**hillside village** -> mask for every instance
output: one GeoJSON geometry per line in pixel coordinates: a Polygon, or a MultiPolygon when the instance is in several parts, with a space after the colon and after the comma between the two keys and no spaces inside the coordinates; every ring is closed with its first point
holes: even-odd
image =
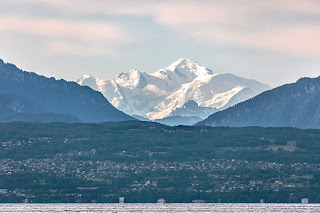
{"type": "MultiPolygon", "coordinates": [[[[102,138],[112,138],[117,135],[124,138],[139,134],[145,130],[155,131],[156,136],[160,134],[169,139],[161,147],[156,138],[152,137],[145,142],[156,144],[143,150],[138,147],[145,147],[144,143],[129,147],[130,141],[121,143],[129,143],[122,147],[111,149],[103,145],[91,136],[84,134],[79,137],[59,137],[64,134],[59,129],[67,124],[48,124],[41,127],[47,129],[47,133],[41,133],[36,130],[32,137],[26,137],[20,134],[18,129],[16,136],[9,139],[11,133],[7,130],[2,128],[3,135],[0,144],[0,202],[47,202],[52,200],[59,202],[118,202],[118,197],[125,196],[127,202],[155,202],[160,198],[164,198],[168,202],[190,202],[197,199],[207,202],[260,202],[261,198],[265,202],[300,202],[302,198],[308,198],[310,202],[319,202],[320,198],[318,194],[320,171],[320,161],[313,157],[307,158],[312,152],[305,150],[301,144],[294,141],[280,141],[272,136],[272,131],[279,131],[272,128],[268,134],[260,130],[243,129],[240,133],[248,142],[240,144],[230,141],[225,137],[225,142],[212,149],[201,140],[196,142],[195,147],[216,150],[211,154],[202,156],[189,153],[195,157],[182,154],[189,151],[183,148],[192,142],[187,140],[174,146],[180,147],[180,156],[169,154],[174,151],[170,149],[173,137],[193,134],[195,138],[199,135],[207,136],[213,134],[219,135],[224,134],[224,129],[207,128],[160,128],[135,126],[121,127],[126,134],[109,135],[108,129],[112,127],[98,125],[91,128],[105,128],[102,138]],[[252,142],[249,139],[253,133],[263,135],[252,142]],[[180,197],[174,196],[178,193],[184,193],[180,197]],[[263,157],[266,153],[270,157],[263,157]],[[292,160],[285,158],[291,156],[292,160]],[[34,135],[42,135],[35,138],[34,135]]],[[[316,129],[312,134],[307,131],[300,130],[295,137],[300,139],[303,134],[311,135],[310,140],[314,140],[319,134],[316,129]]],[[[282,130],[283,134],[293,136],[294,129],[282,130]]],[[[84,125],[73,125],[68,131],[76,131],[84,125]]],[[[10,129],[21,128],[21,124],[12,124],[10,129]]],[[[239,131],[235,128],[227,131],[239,131]]],[[[100,137],[98,132],[95,137],[100,137]]]]}

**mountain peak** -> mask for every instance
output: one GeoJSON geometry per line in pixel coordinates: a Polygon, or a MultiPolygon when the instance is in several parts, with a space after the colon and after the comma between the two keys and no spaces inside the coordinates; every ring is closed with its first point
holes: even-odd
{"type": "Polygon", "coordinates": [[[213,72],[207,68],[201,65],[195,61],[187,58],[181,58],[173,63],[169,66],[167,68],[161,69],[150,75],[160,78],[165,79],[163,78],[175,79],[174,75],[178,76],[179,78],[183,77],[185,79],[189,79],[190,81],[189,82],[200,76],[205,77],[203,76],[213,75],[213,72]]]}
{"type": "Polygon", "coordinates": [[[92,78],[93,76],[89,74],[85,74],[83,75],[79,78],[84,80],[85,79],[92,78]]]}
{"type": "Polygon", "coordinates": [[[173,63],[168,67],[167,66],[167,70],[170,70],[174,72],[182,72],[182,73],[186,72],[193,73],[198,76],[203,75],[212,75],[213,73],[212,71],[205,67],[200,65],[199,63],[195,61],[188,58],[182,58],[173,63]]]}
{"type": "Polygon", "coordinates": [[[178,68],[187,68],[185,67],[191,68],[195,68],[200,67],[200,64],[195,61],[188,58],[180,58],[180,59],[174,62],[168,67],[166,68],[173,71],[174,70],[178,68]]]}
{"type": "Polygon", "coordinates": [[[132,69],[128,72],[121,73],[114,78],[115,81],[120,85],[124,87],[135,88],[133,87],[142,86],[145,82],[143,75],[143,73],[136,69],[132,69]]]}
{"type": "MultiPolygon", "coordinates": [[[[78,84],[83,85],[84,85],[84,81],[90,81],[91,80],[95,81],[95,77],[94,77],[89,74],[85,74],[81,76],[77,81],[78,84]]],[[[91,85],[90,86],[91,88],[91,85]]]]}
{"type": "Polygon", "coordinates": [[[132,69],[128,72],[123,72],[117,75],[115,79],[121,80],[119,79],[125,80],[129,80],[134,81],[140,78],[141,72],[139,70],[135,69],[132,69]]]}
{"type": "Polygon", "coordinates": [[[198,103],[193,100],[190,100],[186,102],[183,107],[186,108],[193,108],[198,107],[198,103]]]}
{"type": "Polygon", "coordinates": [[[141,72],[138,70],[134,68],[129,71],[129,75],[135,76],[140,75],[141,72]]]}

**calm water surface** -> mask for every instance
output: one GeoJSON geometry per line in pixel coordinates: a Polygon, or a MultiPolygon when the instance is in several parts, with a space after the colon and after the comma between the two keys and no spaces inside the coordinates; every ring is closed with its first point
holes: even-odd
{"type": "Polygon", "coordinates": [[[320,204],[0,204],[0,212],[28,212],[32,213],[39,212],[97,212],[124,213],[133,213],[148,212],[152,213],[163,212],[181,212],[185,213],[192,212],[202,213],[211,212],[227,213],[232,212],[239,212],[243,213],[250,212],[278,212],[289,213],[295,212],[299,213],[308,212],[320,212],[320,204]]]}

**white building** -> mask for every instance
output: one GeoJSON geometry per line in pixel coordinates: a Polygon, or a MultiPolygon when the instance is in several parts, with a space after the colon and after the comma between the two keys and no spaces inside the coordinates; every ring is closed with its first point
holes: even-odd
{"type": "Polygon", "coordinates": [[[124,201],[125,197],[119,197],[119,203],[124,203],[124,201]]]}
{"type": "Polygon", "coordinates": [[[302,200],[301,198],[301,203],[306,204],[309,202],[308,198],[303,198],[302,200]]]}
{"type": "Polygon", "coordinates": [[[157,203],[162,203],[162,204],[166,202],[164,198],[161,198],[157,200],[157,203]]]}
{"type": "Polygon", "coordinates": [[[6,189],[0,189],[0,194],[4,194],[8,193],[8,190],[6,189]]]}

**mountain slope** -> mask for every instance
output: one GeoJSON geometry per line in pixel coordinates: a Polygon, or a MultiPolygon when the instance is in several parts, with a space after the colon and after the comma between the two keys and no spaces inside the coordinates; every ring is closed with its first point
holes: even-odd
{"type": "Polygon", "coordinates": [[[52,113],[46,113],[45,109],[40,106],[33,103],[27,100],[22,97],[19,97],[13,94],[0,94],[0,121],[3,122],[24,121],[25,122],[57,122],[78,123],[82,121],[71,115],[52,113]]]}
{"type": "Polygon", "coordinates": [[[181,117],[185,116],[186,117],[190,117],[197,116],[201,118],[207,118],[207,117],[215,112],[216,112],[216,110],[212,108],[208,107],[200,107],[195,101],[191,100],[187,101],[182,107],[178,107],[173,110],[170,114],[170,116],[181,116],[181,117]]]}
{"type": "MultiPolygon", "coordinates": [[[[24,121],[24,118],[30,117],[38,117],[37,121],[41,120],[48,121],[48,120],[61,121],[68,120],[88,122],[101,122],[114,121],[133,120],[135,119],[116,109],[106,100],[102,94],[88,87],[80,86],[74,82],[68,82],[64,80],[57,80],[53,78],[48,78],[32,73],[23,71],[19,69],[13,64],[5,63],[0,59],[0,93],[3,97],[7,97],[6,101],[1,104],[0,116],[6,121],[5,117],[10,115],[16,120],[24,121]]],[[[27,121],[31,120],[28,118],[27,121]]]]}
{"type": "MultiPolygon", "coordinates": [[[[266,90],[271,88],[254,80],[242,78],[228,73],[220,74],[216,74],[207,68],[190,59],[182,58],[172,64],[168,68],[161,69],[154,73],[148,74],[134,69],[127,73],[122,73],[111,80],[102,79],[87,75],[82,76],[77,82],[81,85],[86,85],[101,92],[109,100],[112,105],[128,114],[133,114],[145,117],[152,120],[160,119],[171,116],[175,116],[175,110],[182,107],[189,101],[195,101],[199,106],[198,112],[191,115],[203,118],[208,117],[207,108],[211,108],[214,112],[221,110],[248,99],[266,90]]],[[[176,116],[188,116],[183,113],[176,116]]]]}
{"type": "Polygon", "coordinates": [[[191,126],[202,120],[200,117],[192,116],[183,116],[185,117],[179,116],[170,116],[162,119],[158,119],[154,120],[155,122],[166,125],[170,126],[174,126],[183,125],[191,126]]]}
{"type": "Polygon", "coordinates": [[[215,113],[203,121],[196,124],[196,125],[219,126],[231,126],[235,127],[252,126],[279,127],[317,128],[320,128],[320,77],[315,78],[304,78],[300,79],[295,83],[284,85],[261,94],[251,99],[220,112],[215,113]]]}

